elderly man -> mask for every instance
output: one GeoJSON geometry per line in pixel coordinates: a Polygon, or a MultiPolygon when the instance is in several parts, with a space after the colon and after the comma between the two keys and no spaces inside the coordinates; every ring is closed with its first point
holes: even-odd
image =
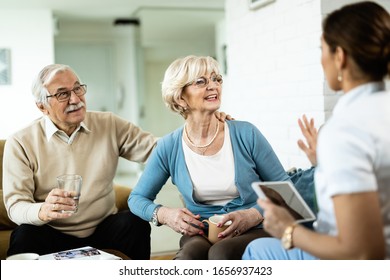
{"type": "Polygon", "coordinates": [[[133,259],[150,259],[150,225],[127,210],[119,213],[115,205],[115,194],[113,188],[113,182],[119,157],[138,162],[145,162],[156,143],[155,136],[143,131],[133,124],[109,112],[87,112],[85,96],[88,88],[68,65],[53,64],[45,67],[39,74],[33,87],[33,93],[37,107],[42,111],[43,116],[33,122],[27,127],[17,132],[7,140],[4,153],[3,187],[5,204],[10,218],[19,225],[12,233],[8,255],[25,252],[35,252],[39,254],[45,254],[89,245],[99,248],[109,248],[119,250],[133,259]],[[83,179],[82,191],[77,212],[73,214],[63,211],[75,209],[75,200],[57,187],[56,177],[64,174],[80,174],[83,179]]]}

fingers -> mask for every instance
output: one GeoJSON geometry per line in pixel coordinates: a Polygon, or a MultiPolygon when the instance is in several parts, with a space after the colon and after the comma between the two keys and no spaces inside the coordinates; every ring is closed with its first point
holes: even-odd
{"type": "Polygon", "coordinates": [[[199,219],[200,215],[196,215],[191,212],[191,211],[186,208],[182,208],[181,211],[185,214],[192,217],[192,218],[199,219]]]}
{"type": "Polygon", "coordinates": [[[65,213],[70,212],[75,213],[77,206],[76,205],[72,205],[64,204],[54,203],[56,204],[51,204],[51,211],[59,213],[65,213]]]}
{"type": "Polygon", "coordinates": [[[239,236],[246,232],[246,231],[254,226],[253,224],[249,222],[252,218],[253,217],[253,213],[249,210],[238,210],[240,211],[236,211],[226,214],[222,215],[224,216],[220,223],[216,226],[220,227],[228,225],[227,228],[218,234],[218,238],[231,238],[239,236]]]}
{"type": "Polygon", "coordinates": [[[50,221],[58,219],[67,218],[73,215],[72,213],[68,213],[64,211],[75,211],[76,207],[75,201],[71,198],[66,196],[69,194],[60,189],[56,188],[51,190],[47,197],[46,197],[45,201],[42,205],[38,215],[41,220],[46,221],[50,221]]]}
{"type": "Polygon", "coordinates": [[[234,120],[236,119],[231,116],[232,115],[227,114],[226,117],[227,120],[234,120]]]}
{"type": "Polygon", "coordinates": [[[219,121],[220,120],[221,122],[225,122],[225,120],[234,120],[234,118],[224,112],[221,112],[217,111],[216,110],[215,115],[219,121]]]}
{"type": "Polygon", "coordinates": [[[245,231],[243,231],[237,227],[235,230],[231,229],[228,230],[228,229],[218,234],[218,238],[231,238],[236,237],[242,234],[245,231]]]}
{"type": "Polygon", "coordinates": [[[231,218],[229,214],[224,214],[222,219],[221,220],[217,225],[217,227],[222,227],[226,222],[231,221],[231,218]]]}
{"type": "Polygon", "coordinates": [[[306,128],[302,120],[300,119],[298,119],[298,124],[302,133],[304,134],[306,132],[306,128]]]}
{"type": "Polygon", "coordinates": [[[307,154],[309,150],[309,148],[302,140],[298,140],[297,143],[300,149],[306,153],[307,154]]]}
{"type": "Polygon", "coordinates": [[[73,211],[75,210],[75,206],[71,206],[57,203],[47,203],[46,206],[45,205],[47,215],[51,217],[51,218],[56,217],[56,218],[63,217],[67,217],[71,215],[62,216],[56,215],[59,214],[65,214],[63,213],[69,214],[68,211],[73,211]],[[55,214],[55,215],[53,214],[54,212],[55,214]]]}
{"type": "Polygon", "coordinates": [[[46,198],[45,201],[48,203],[54,204],[57,203],[61,203],[61,198],[65,197],[64,196],[64,194],[62,190],[58,189],[52,189],[46,198]]]}
{"type": "Polygon", "coordinates": [[[312,117],[309,121],[305,114],[303,115],[301,119],[298,119],[298,123],[302,133],[306,140],[306,142],[305,142],[301,139],[296,142],[301,150],[304,151],[313,166],[317,165],[316,149],[317,143],[318,131],[315,127],[314,123],[314,119],[312,117]]]}
{"type": "Polygon", "coordinates": [[[266,215],[269,209],[275,205],[272,201],[269,200],[259,199],[257,201],[258,204],[264,211],[262,215],[263,216],[263,220],[267,219],[266,218],[266,215]]]}
{"type": "Polygon", "coordinates": [[[204,234],[203,230],[197,227],[195,227],[192,225],[185,223],[184,222],[181,226],[180,225],[176,231],[177,232],[183,235],[187,235],[191,236],[198,235],[204,235],[204,234]]]}
{"type": "Polygon", "coordinates": [[[53,189],[49,194],[46,199],[45,202],[53,204],[58,204],[56,210],[73,210],[68,206],[76,206],[76,203],[73,198],[72,194],[69,192],[64,191],[60,189],[53,189]],[[64,205],[66,209],[62,209],[62,205],[64,205]]]}
{"type": "Polygon", "coordinates": [[[314,124],[314,120],[313,117],[310,121],[309,127],[308,125],[310,131],[313,136],[315,135],[316,136],[318,132],[314,124]]]}
{"type": "Polygon", "coordinates": [[[185,208],[181,208],[180,211],[175,227],[177,232],[183,235],[187,235],[191,236],[196,235],[202,235],[204,234],[203,229],[205,227],[203,223],[199,221],[200,215],[194,215],[192,212],[185,208]]]}
{"type": "Polygon", "coordinates": [[[303,118],[303,123],[301,119],[298,119],[298,123],[301,131],[304,136],[306,139],[310,139],[312,135],[311,128],[310,130],[309,124],[305,116],[303,118]]]}
{"type": "Polygon", "coordinates": [[[313,137],[317,136],[317,130],[315,127],[313,118],[310,119],[310,122],[307,118],[305,114],[304,116],[303,114],[302,119],[298,119],[298,123],[301,130],[305,137],[309,137],[309,136],[313,137]]]}
{"type": "Polygon", "coordinates": [[[63,206],[61,204],[55,203],[48,203],[46,202],[42,204],[42,205],[38,215],[41,220],[46,221],[51,221],[59,219],[67,218],[73,215],[71,214],[73,213],[63,212],[62,210],[63,206]]]}
{"type": "Polygon", "coordinates": [[[204,225],[200,220],[199,222],[200,215],[196,215],[189,211],[188,209],[184,208],[182,210],[181,208],[182,215],[180,215],[181,220],[185,223],[191,225],[195,225],[195,226],[203,228],[204,226],[204,225]]]}
{"type": "Polygon", "coordinates": [[[302,116],[302,117],[304,124],[306,128],[310,127],[309,121],[308,120],[305,114],[302,116]]]}
{"type": "Polygon", "coordinates": [[[230,238],[237,237],[241,235],[247,231],[247,230],[245,227],[240,224],[238,225],[232,225],[230,226],[225,230],[218,234],[218,238],[230,238]]]}

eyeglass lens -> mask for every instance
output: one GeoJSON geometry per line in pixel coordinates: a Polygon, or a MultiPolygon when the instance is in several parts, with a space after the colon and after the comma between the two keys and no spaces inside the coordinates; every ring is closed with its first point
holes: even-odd
{"type": "Polygon", "coordinates": [[[85,94],[86,92],[86,85],[75,86],[72,90],[67,91],[59,92],[54,95],[58,100],[59,101],[65,101],[70,99],[72,92],[73,91],[77,96],[81,96],[85,94]]]}
{"type": "Polygon", "coordinates": [[[220,84],[222,84],[223,80],[221,75],[217,75],[215,74],[211,76],[210,79],[208,79],[205,77],[201,77],[194,81],[196,82],[192,83],[197,87],[204,87],[208,85],[210,80],[215,83],[216,82],[220,84]]]}

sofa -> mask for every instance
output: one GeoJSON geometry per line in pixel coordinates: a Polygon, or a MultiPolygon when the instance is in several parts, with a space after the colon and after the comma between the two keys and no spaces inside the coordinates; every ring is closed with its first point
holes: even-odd
{"type": "MultiPolygon", "coordinates": [[[[0,195],[1,199],[0,204],[0,259],[2,260],[6,259],[6,256],[9,245],[10,236],[12,231],[17,225],[11,221],[8,216],[5,207],[3,198],[2,177],[3,167],[2,169],[3,163],[3,153],[5,142],[5,140],[0,140],[0,195]]],[[[116,196],[116,206],[118,207],[119,211],[123,210],[128,209],[127,200],[129,195],[131,191],[130,187],[118,185],[114,185],[116,196]]]]}

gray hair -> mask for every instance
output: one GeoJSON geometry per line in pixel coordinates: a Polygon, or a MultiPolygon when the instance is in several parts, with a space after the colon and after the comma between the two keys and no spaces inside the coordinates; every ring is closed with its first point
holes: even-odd
{"type": "Polygon", "coordinates": [[[203,75],[213,73],[219,74],[220,72],[218,62],[213,58],[209,56],[197,56],[192,55],[180,58],[172,62],[165,72],[164,79],[162,83],[162,94],[163,100],[167,107],[171,109],[172,111],[177,112],[185,118],[187,117],[186,109],[179,105],[179,101],[182,95],[183,88],[187,85],[203,75]]]}
{"type": "Polygon", "coordinates": [[[50,83],[53,78],[57,73],[61,73],[66,71],[70,71],[74,73],[80,82],[79,77],[71,67],[67,65],[59,64],[52,64],[48,65],[41,70],[33,83],[32,88],[32,93],[37,104],[41,103],[45,106],[49,106],[46,96],[50,94],[47,89],[47,85],[50,83]]]}

